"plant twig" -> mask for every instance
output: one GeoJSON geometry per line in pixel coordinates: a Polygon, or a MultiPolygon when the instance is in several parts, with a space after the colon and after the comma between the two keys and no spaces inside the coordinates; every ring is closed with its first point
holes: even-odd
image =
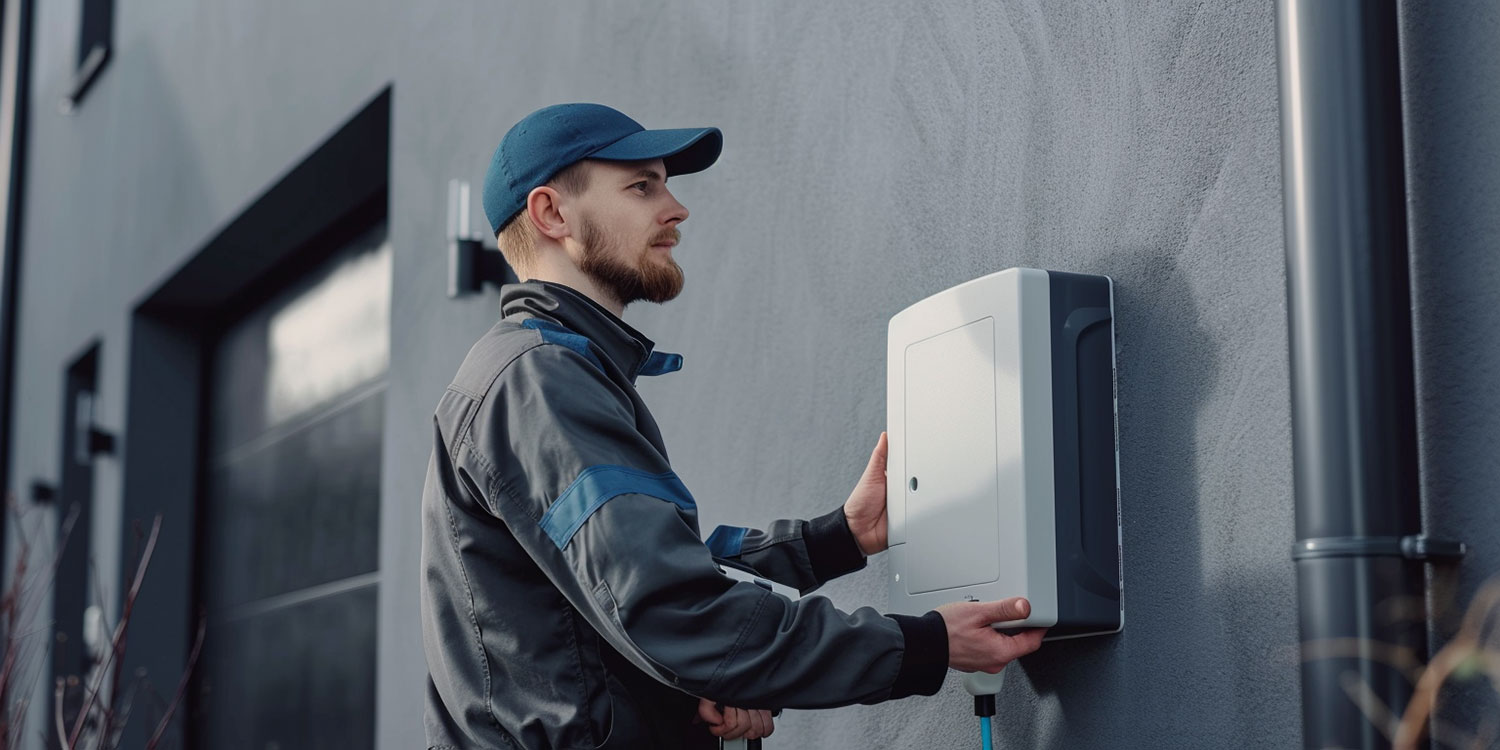
{"type": "MultiPolygon", "coordinates": [[[[25,652],[23,641],[31,639],[32,631],[21,632],[35,613],[39,587],[30,578],[33,549],[31,539],[40,538],[45,524],[40,518],[27,529],[27,520],[36,516],[23,512],[13,493],[7,493],[3,509],[15,522],[18,545],[10,583],[0,600],[0,626],[3,630],[4,657],[0,661],[0,738],[8,749],[17,746],[23,735],[29,698],[23,698],[12,705],[12,686],[33,684],[31,670],[39,667],[31,662],[40,661],[25,652]]],[[[74,527],[79,509],[75,503],[70,514],[61,521],[59,550],[64,549],[74,527]]],[[[60,556],[55,553],[47,576],[40,577],[43,584],[50,584],[50,577],[55,576],[60,556]]],[[[48,730],[42,729],[38,733],[44,745],[48,740],[48,730]]]]}
{"type": "MultiPolygon", "coordinates": [[[[35,612],[38,608],[35,599],[43,597],[52,590],[61,560],[81,512],[80,504],[74,503],[60,525],[58,544],[52,553],[50,563],[44,571],[42,576],[29,587],[18,591],[19,600],[18,604],[24,611],[35,612]]],[[[38,533],[42,530],[38,528],[34,533],[38,533]]],[[[38,526],[42,525],[39,521],[38,526]]]]}
{"type": "Polygon", "coordinates": [[[85,699],[85,703],[76,720],[66,746],[71,750],[81,734],[87,717],[96,701],[105,674],[112,673],[114,677],[112,695],[118,687],[118,676],[124,652],[124,637],[130,617],[158,538],[162,520],[161,514],[157,514],[123,606],[121,615],[111,640],[111,652],[107,660],[100,665],[99,672],[85,699]]]}
{"type": "MultiPolygon", "coordinates": [[[[105,612],[104,590],[98,571],[98,567],[94,560],[90,558],[89,567],[94,585],[95,605],[99,613],[101,632],[110,632],[114,631],[114,625],[109,622],[105,612]]],[[[117,716],[115,708],[116,701],[116,693],[112,691],[108,701],[104,702],[102,726],[99,732],[99,737],[106,738],[112,735],[117,716]]]]}
{"type": "Polygon", "coordinates": [[[60,677],[56,683],[54,695],[54,712],[59,741],[69,750],[73,749],[73,743],[67,738],[64,717],[65,682],[60,677]]]}
{"type": "Polygon", "coordinates": [[[146,750],[155,750],[161,738],[168,727],[175,709],[181,704],[202,649],[206,628],[206,616],[200,615],[198,628],[190,655],[172,700],[167,706],[163,716],[156,729],[146,745],[146,750]]]}
{"type": "MultiPolygon", "coordinates": [[[[6,733],[7,743],[6,748],[14,748],[18,746],[20,740],[21,722],[17,722],[13,727],[14,734],[6,733]],[[14,736],[13,740],[10,738],[14,736]]],[[[16,707],[16,712],[18,716],[25,716],[30,704],[30,697],[19,700],[16,707]]]]}
{"type": "MultiPolygon", "coordinates": [[[[31,547],[23,532],[11,589],[5,593],[3,605],[6,616],[6,654],[3,665],[0,669],[0,706],[9,706],[9,690],[17,663],[15,653],[16,630],[21,626],[20,618],[21,612],[35,612],[30,602],[24,599],[28,592],[21,584],[25,579],[31,547]]],[[[54,552],[46,582],[49,587],[60,563],[62,551],[66,546],[80,513],[80,507],[76,503],[61,523],[58,547],[54,552]]],[[[20,515],[16,515],[19,526],[20,515]]]]}
{"type": "MultiPolygon", "coordinates": [[[[0,706],[9,707],[9,690],[18,660],[19,640],[15,632],[19,626],[15,590],[18,582],[24,577],[27,566],[26,561],[29,556],[29,546],[23,539],[13,574],[11,590],[7,591],[0,606],[4,611],[6,623],[5,656],[0,671],[0,706]]],[[[5,718],[9,729],[9,716],[8,711],[5,718]]]]}
{"type": "Polygon", "coordinates": [[[1366,681],[1353,671],[1345,671],[1340,676],[1340,684],[1344,691],[1361,711],[1369,722],[1375,726],[1388,741],[1392,738],[1398,722],[1389,708],[1369,685],[1366,681]]]}
{"type": "Polygon", "coordinates": [[[1481,588],[1466,613],[1459,631],[1452,640],[1435,654],[1417,682],[1412,699],[1400,723],[1393,745],[1396,750],[1415,750],[1435,707],[1438,691],[1455,669],[1469,659],[1477,657],[1482,650],[1479,646],[1484,623],[1500,601],[1500,579],[1492,579],[1481,588]]]}
{"type": "Polygon", "coordinates": [[[1302,662],[1338,658],[1348,658],[1365,659],[1385,664],[1397,670],[1411,682],[1416,683],[1422,672],[1422,665],[1413,649],[1361,638],[1320,638],[1302,642],[1302,662]]]}
{"type": "Polygon", "coordinates": [[[100,748],[118,748],[126,726],[132,712],[134,698],[141,685],[147,680],[143,677],[131,682],[120,698],[111,697],[111,701],[119,703],[115,709],[118,722],[111,735],[101,735],[103,744],[100,748]]]}

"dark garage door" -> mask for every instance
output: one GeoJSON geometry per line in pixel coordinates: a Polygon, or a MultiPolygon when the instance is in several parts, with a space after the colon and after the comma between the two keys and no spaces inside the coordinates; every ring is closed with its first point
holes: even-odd
{"type": "Polygon", "coordinates": [[[383,222],[342,247],[325,262],[277,292],[227,328],[213,349],[199,549],[199,597],[209,621],[195,711],[196,747],[220,749],[372,748],[374,737],[379,498],[384,393],[388,358],[391,254],[383,222]]]}

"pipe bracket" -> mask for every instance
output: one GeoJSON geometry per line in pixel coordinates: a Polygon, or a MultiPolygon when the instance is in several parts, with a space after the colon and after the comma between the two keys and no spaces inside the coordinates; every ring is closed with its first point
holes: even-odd
{"type": "Polygon", "coordinates": [[[1402,537],[1402,548],[1404,556],[1410,559],[1438,562],[1456,562],[1465,556],[1467,552],[1467,545],[1460,541],[1435,539],[1422,535],[1402,537]]]}
{"type": "Polygon", "coordinates": [[[1411,535],[1402,537],[1389,536],[1377,537],[1329,537],[1305,539],[1295,543],[1291,558],[1298,560],[1338,557],[1376,557],[1381,556],[1402,557],[1406,559],[1439,562],[1451,562],[1462,558],[1468,550],[1464,542],[1434,539],[1423,535],[1411,535]]]}

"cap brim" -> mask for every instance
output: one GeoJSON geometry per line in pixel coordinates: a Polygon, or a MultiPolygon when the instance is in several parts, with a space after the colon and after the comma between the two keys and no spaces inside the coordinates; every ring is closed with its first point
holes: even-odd
{"type": "Polygon", "coordinates": [[[663,158],[668,176],[693,173],[706,169],[716,161],[722,149],[722,134],[718,128],[696,128],[690,129],[645,130],[634,133],[590,154],[585,158],[615,161],[640,161],[663,158]]]}

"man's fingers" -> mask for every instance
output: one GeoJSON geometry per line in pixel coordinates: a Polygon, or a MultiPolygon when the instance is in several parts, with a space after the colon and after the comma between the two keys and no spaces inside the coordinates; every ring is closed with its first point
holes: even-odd
{"type": "Polygon", "coordinates": [[[1047,632],[1047,628],[1030,628],[1014,636],[1021,644],[1026,649],[1026,653],[1030,653],[1039,649],[1047,632]]]}
{"type": "Polygon", "coordinates": [[[717,706],[712,702],[701,698],[699,709],[700,716],[710,725],[709,730],[711,734],[722,739],[760,739],[768,736],[774,732],[774,720],[769,710],[751,710],[717,706]]]}
{"type": "Polygon", "coordinates": [[[1029,628],[1013,636],[1034,651],[1040,647],[1047,632],[1047,628],[1029,628]]]}
{"type": "Polygon", "coordinates": [[[734,717],[734,709],[729,707],[722,707],[721,715],[721,720],[718,724],[711,726],[711,733],[722,738],[728,738],[735,729],[733,725],[734,717]]]}
{"type": "Polygon", "coordinates": [[[1008,635],[994,630],[993,624],[1027,619],[1031,614],[1029,603],[1023,598],[1017,597],[993,602],[955,602],[939,606],[935,612],[942,616],[947,630],[949,649],[949,666],[962,671],[980,671],[996,673],[1012,660],[1033,652],[1039,648],[1046,632],[1045,628],[1028,628],[1013,635],[1008,635]]]}
{"type": "Polygon", "coordinates": [[[736,739],[742,737],[749,728],[749,717],[743,709],[726,707],[724,711],[727,730],[723,737],[727,739],[736,739]]]}
{"type": "Polygon", "coordinates": [[[760,739],[769,735],[771,720],[769,711],[759,710],[749,710],[751,719],[752,727],[746,735],[747,739],[760,739]]]}
{"type": "Polygon", "coordinates": [[[700,699],[698,710],[699,716],[706,723],[712,726],[721,725],[724,720],[723,716],[713,701],[706,699],[700,699]]]}
{"type": "Polygon", "coordinates": [[[1007,662],[1029,654],[1039,649],[1046,632],[1046,628],[1030,628],[1013,635],[997,634],[1001,637],[1000,646],[1000,654],[1002,659],[1007,662]]]}

